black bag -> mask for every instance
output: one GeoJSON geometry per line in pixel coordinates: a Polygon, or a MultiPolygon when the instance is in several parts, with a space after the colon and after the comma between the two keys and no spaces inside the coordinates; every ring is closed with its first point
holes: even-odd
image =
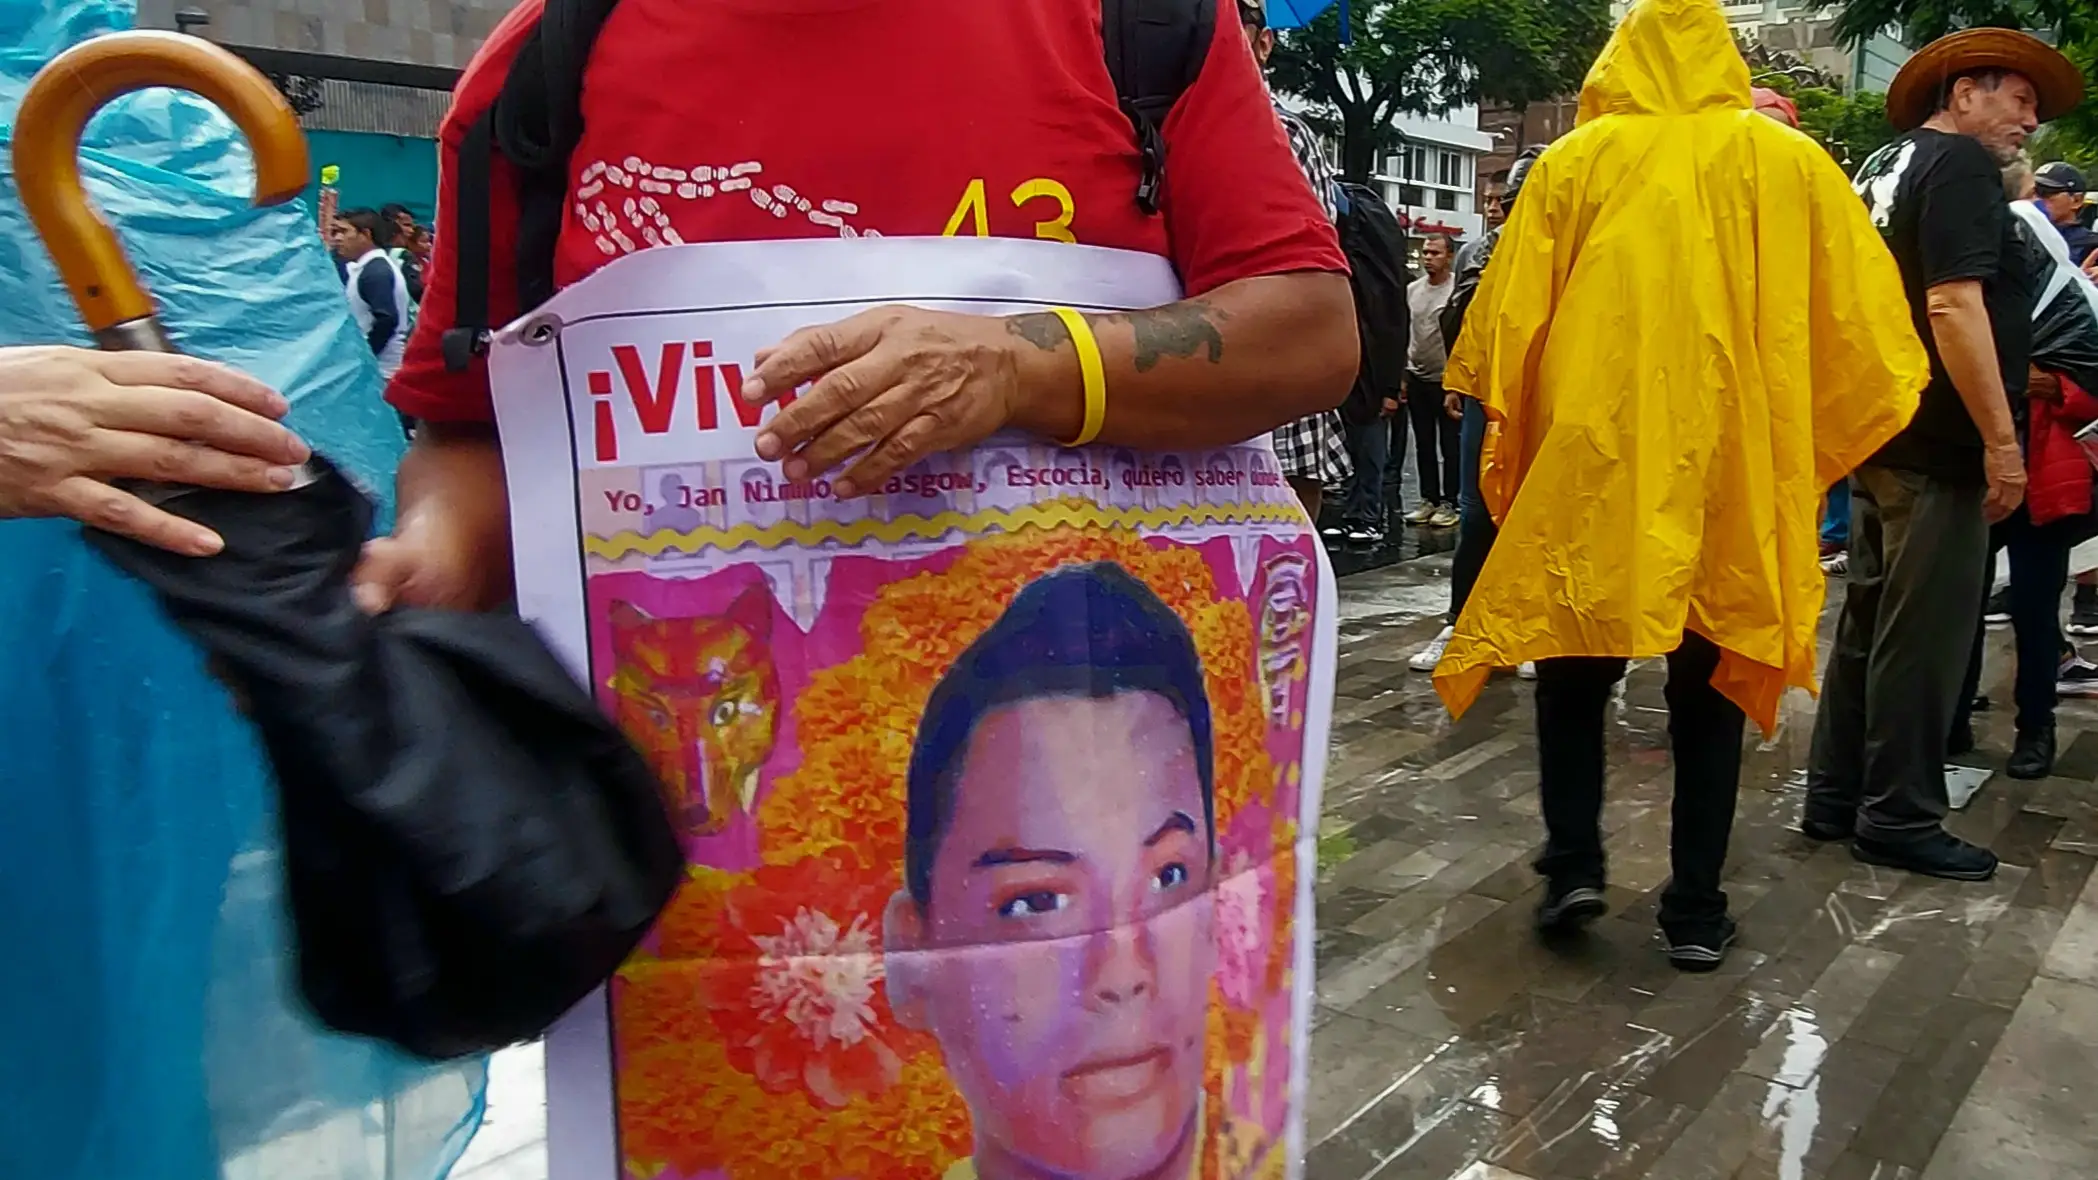
{"type": "MultiPolygon", "coordinates": [[[[571,154],[580,140],[583,72],[591,50],[617,0],[547,0],[542,16],[514,59],[498,100],[469,129],[459,150],[453,223],[439,244],[455,250],[455,324],[442,338],[446,367],[460,372],[488,348],[489,336],[489,216],[492,159],[499,153],[519,173],[519,212],[516,269],[520,314],[535,309],[554,295],[553,264],[566,206],[571,154]]],[[[1162,125],[1172,106],[1199,75],[1214,33],[1217,0],[1102,0],[1103,53],[1123,111],[1130,120],[1143,165],[1134,198],[1146,213],[1156,214],[1166,165],[1162,125]]]]}
{"type": "Polygon", "coordinates": [[[1339,183],[1337,229],[1342,250],[1348,260],[1361,349],[1361,361],[1356,382],[1340,408],[1344,419],[1353,426],[1374,422],[1382,413],[1382,401],[1401,397],[1410,342],[1410,310],[1406,292],[1411,278],[1406,263],[1406,239],[1391,209],[1376,192],[1358,183],[1339,183]]]}
{"type": "Polygon", "coordinates": [[[2098,317],[2076,284],[2084,280],[2073,280],[2035,318],[2032,325],[2032,363],[2042,368],[2066,375],[2087,391],[2098,390],[2098,317]]]}
{"type": "MultiPolygon", "coordinates": [[[[2037,311],[2031,325],[2031,363],[2040,368],[2066,375],[2085,391],[2098,391],[2098,315],[2087,296],[2088,280],[2080,274],[2070,278],[2056,295],[2037,311]]],[[[2038,290],[2044,294],[2048,274],[2038,278],[2038,290]]]]}
{"type": "MultiPolygon", "coordinates": [[[[2061,289],[2036,308],[2031,321],[2029,360],[2034,367],[2065,375],[2086,390],[2098,390],[2092,382],[2098,379],[2098,316],[2085,296],[2087,281],[2080,272],[2068,275],[2061,289]]],[[[2012,226],[2019,256],[2012,263],[2024,271],[2035,301],[2044,298],[2047,288],[2060,274],[2060,263],[2038,236],[2051,231],[2013,215],[2012,226]]],[[[2014,415],[2024,424],[2023,401],[2013,404],[2014,415]]]]}
{"type": "Polygon", "coordinates": [[[683,858],[652,771],[525,622],[513,615],[401,609],[373,619],[354,606],[347,583],[373,519],[369,499],[318,455],[311,485],[270,495],[151,485],[142,494],[222,534],[227,548],[211,559],[181,557],[93,529],[86,538],[117,566],[151,586],[166,612],[204,651],[260,733],[279,786],[285,876],[302,994],[325,1025],[438,1059],[483,1052],[535,1037],[607,979],[640,941],[683,877],[683,858]]]}

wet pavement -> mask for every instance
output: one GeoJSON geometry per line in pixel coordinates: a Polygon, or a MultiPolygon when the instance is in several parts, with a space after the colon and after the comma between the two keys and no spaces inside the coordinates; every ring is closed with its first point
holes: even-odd
{"type": "MultiPolygon", "coordinates": [[[[1654,933],[1655,904],[1667,873],[1669,765],[1659,663],[1634,669],[1612,715],[1608,832],[1612,914],[1575,945],[1546,949],[1529,932],[1540,887],[1528,866],[1539,840],[1530,686],[1502,677],[1463,722],[1452,724],[1406,656],[1435,629],[1440,563],[1421,560],[1344,580],[1341,667],[1321,860],[1317,1015],[1312,1050],[1308,1180],[1962,1180],[2091,1176],[2098,1167],[2098,1126],[2087,1115],[2098,1065],[2098,708],[2064,701],[2058,776],[2035,784],[1994,777],[1949,827],[1997,849],[2006,867],[1987,885],[1936,882],[1853,863],[1844,847],[1816,845],[1795,833],[1812,701],[1793,700],[1777,735],[1749,752],[1727,883],[1743,937],[1718,974],[1682,976],[1665,962],[1654,933]]],[[[2008,750],[2009,717],[1982,714],[1980,765],[2008,750]]],[[[2005,640],[1997,636],[1986,685],[2007,699],[2005,640]]]]}
{"type": "MultiPolygon", "coordinates": [[[[1654,934],[1654,907],[1667,870],[1669,766],[1659,663],[1634,668],[1612,713],[1608,832],[1611,913],[1580,942],[1547,950],[1529,931],[1539,886],[1528,866],[1539,839],[1530,685],[1501,677],[1461,723],[1452,723],[1407,657],[1438,627],[1447,596],[1447,556],[1423,556],[1342,579],[1341,663],[1320,855],[1317,1003],[1312,1049],[1307,1180],[2041,1180],[2098,1175],[2098,954],[2098,703],[2063,702],[2058,776],[2033,784],[1994,777],[1950,827],[1996,849],[2006,865],[1993,883],[1954,885],[1855,864],[1842,846],[1816,846],[1795,833],[1812,702],[1793,700],[1773,741],[1751,741],[1727,884],[1743,935],[1724,967],[1710,976],[1681,976],[1666,963],[1654,934]]],[[[486,1127],[458,1174],[466,1180],[544,1180],[543,1105],[535,1050],[497,1059],[486,1127]]],[[[1977,716],[1980,765],[2008,750],[2010,717],[2003,709],[1977,716]]],[[[2007,638],[1997,634],[1985,687],[2007,701],[2007,638]]]]}

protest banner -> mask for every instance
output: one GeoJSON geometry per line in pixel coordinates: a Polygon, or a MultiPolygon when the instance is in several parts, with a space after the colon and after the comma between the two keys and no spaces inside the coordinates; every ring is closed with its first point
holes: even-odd
{"type": "Polygon", "coordinates": [[[693,867],[644,950],[548,1039],[552,1180],[875,1180],[1016,1175],[1270,1177],[1298,1175],[1312,980],[1312,875],[1334,666],[1334,593],[1322,552],[1265,439],[1213,451],[1161,454],[1006,436],[919,463],[866,496],[839,501],[826,480],[790,485],[752,447],[772,409],[738,396],[755,354],[797,329],[891,302],[994,315],[1068,306],[1095,313],[1160,305],[1179,293],[1161,258],[1030,240],[872,239],[670,246],[619,259],[498,335],[491,362],[513,513],[519,605],[656,765],[693,867]]]}

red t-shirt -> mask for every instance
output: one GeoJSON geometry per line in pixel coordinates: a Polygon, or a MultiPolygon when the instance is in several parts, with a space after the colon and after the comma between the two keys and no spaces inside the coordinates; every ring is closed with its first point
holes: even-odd
{"type": "MultiPolygon", "coordinates": [[[[967,234],[1058,239],[1167,255],[1191,295],[1252,275],[1346,268],[1334,233],[1295,163],[1242,34],[1224,5],[1203,69],[1163,124],[1168,161],[1159,217],[1144,214],[1133,197],[1141,170],[1133,130],[1118,106],[1103,58],[1098,0],[622,0],[609,17],[587,66],[582,103],[586,131],[572,159],[571,200],[556,256],[555,281],[565,287],[621,254],[665,243],[834,236],[967,234]]],[[[418,323],[387,396],[408,415],[441,422],[490,419],[485,361],[460,374],[446,371],[439,343],[453,316],[452,218],[485,214],[457,208],[450,185],[463,133],[499,92],[513,55],[540,16],[542,0],[525,0],[500,25],[466,72],[442,129],[437,239],[418,323]]],[[[510,170],[499,160],[492,176],[490,321],[500,326],[518,312],[511,277],[516,210],[510,170]]]]}

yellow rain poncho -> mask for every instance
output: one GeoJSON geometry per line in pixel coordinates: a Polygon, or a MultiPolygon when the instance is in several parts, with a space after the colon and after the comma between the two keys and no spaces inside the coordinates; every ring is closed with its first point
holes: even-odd
{"type": "Polygon", "coordinates": [[[1724,649],[1713,683],[1768,733],[1787,686],[1814,687],[1817,624],[1825,590],[1816,541],[1822,494],[1908,423],[1929,373],[1895,263],[1839,167],[1811,138],[1751,111],[1750,79],[1715,0],[1639,0],[1588,73],[1575,129],[1537,160],[1485,273],[1446,371],[1446,387],[1478,397],[1490,417],[1480,491],[1501,532],[1435,676],[1453,714],[1468,708],[1493,668],[1560,656],[1656,657],[1673,651],[1688,628],[1724,649]]]}

